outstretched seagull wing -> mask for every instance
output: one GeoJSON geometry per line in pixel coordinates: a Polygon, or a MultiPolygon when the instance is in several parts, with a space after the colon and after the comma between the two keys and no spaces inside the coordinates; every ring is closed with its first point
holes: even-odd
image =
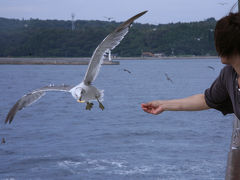
{"type": "Polygon", "coordinates": [[[128,32],[130,26],[133,22],[135,20],[146,13],[148,11],[144,11],[134,16],[126,21],[118,27],[103,40],[98,46],[95,50],[92,56],[86,73],[84,79],[84,83],[87,85],[91,84],[96,78],[99,72],[101,65],[103,61],[104,54],[109,50],[111,50],[115,48],[120,42],[128,32]]]}
{"type": "Polygon", "coordinates": [[[69,92],[72,87],[73,86],[63,85],[61,86],[46,86],[39,89],[37,89],[33,91],[32,92],[25,95],[17,101],[13,107],[10,110],[5,120],[5,123],[11,123],[16,113],[25,107],[26,107],[32,104],[38,100],[43,96],[44,96],[47,91],[60,91],[69,92]]]}

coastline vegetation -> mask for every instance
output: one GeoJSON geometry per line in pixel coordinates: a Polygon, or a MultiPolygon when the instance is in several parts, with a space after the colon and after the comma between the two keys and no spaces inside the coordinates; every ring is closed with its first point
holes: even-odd
{"type": "MultiPolygon", "coordinates": [[[[45,20],[33,19],[25,20],[0,18],[0,57],[90,57],[97,46],[105,37],[108,34],[116,28],[120,23],[113,21],[91,21],[79,20],[75,21],[75,29],[72,30],[72,21],[54,20],[45,20]]],[[[141,56],[143,52],[150,52],[154,54],[160,54],[164,56],[216,56],[217,54],[214,47],[214,29],[217,21],[213,18],[210,18],[199,22],[161,24],[157,25],[134,23],[128,35],[124,38],[119,46],[112,51],[112,54],[123,57],[137,57],[141,56]]]]}

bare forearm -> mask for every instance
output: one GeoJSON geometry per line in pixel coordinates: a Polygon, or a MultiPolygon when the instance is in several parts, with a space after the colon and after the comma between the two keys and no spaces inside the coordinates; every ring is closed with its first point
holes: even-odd
{"type": "Polygon", "coordinates": [[[208,105],[206,103],[204,96],[204,94],[198,94],[185,98],[181,99],[169,100],[162,101],[162,106],[165,112],[166,111],[193,111],[204,110],[209,109],[208,105]]]}

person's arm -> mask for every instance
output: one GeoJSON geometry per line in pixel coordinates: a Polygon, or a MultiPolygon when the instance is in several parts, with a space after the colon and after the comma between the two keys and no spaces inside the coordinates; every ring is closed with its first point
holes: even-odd
{"type": "Polygon", "coordinates": [[[185,98],[181,99],[167,100],[158,100],[146,103],[141,104],[142,109],[146,112],[149,113],[154,114],[156,115],[161,113],[164,111],[196,111],[210,109],[210,108],[206,103],[205,99],[204,94],[198,94],[185,98]]]}

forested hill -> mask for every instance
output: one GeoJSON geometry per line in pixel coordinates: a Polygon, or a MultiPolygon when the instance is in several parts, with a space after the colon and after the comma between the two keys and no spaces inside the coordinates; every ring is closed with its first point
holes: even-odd
{"type": "MultiPolygon", "coordinates": [[[[115,22],[97,21],[87,21],[79,20],[75,21],[75,30],[72,31],[72,25],[71,21],[50,20],[41,20],[37,19],[23,20],[0,18],[0,57],[6,57],[8,56],[13,57],[26,56],[37,57],[89,57],[97,46],[105,37],[109,33],[117,27],[120,23],[115,22]]],[[[120,44],[112,53],[122,57],[141,56],[142,52],[160,53],[166,56],[191,55],[217,55],[214,46],[214,29],[216,22],[214,18],[210,18],[202,22],[180,23],[176,23],[155,25],[134,23],[130,31],[120,44]]]]}

